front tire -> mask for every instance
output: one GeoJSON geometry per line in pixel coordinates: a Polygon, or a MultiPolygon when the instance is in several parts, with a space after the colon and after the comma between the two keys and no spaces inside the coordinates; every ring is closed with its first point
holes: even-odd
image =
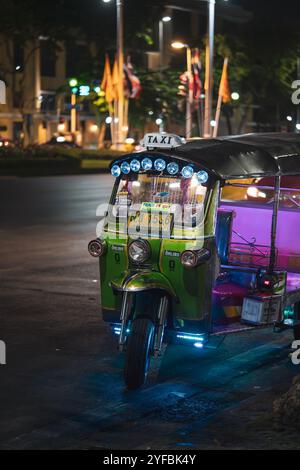
{"type": "Polygon", "coordinates": [[[139,389],[145,382],[149,367],[151,349],[153,345],[154,333],[155,328],[153,322],[147,318],[136,318],[132,324],[132,330],[128,340],[125,362],[124,374],[124,378],[126,385],[129,390],[139,389]]]}

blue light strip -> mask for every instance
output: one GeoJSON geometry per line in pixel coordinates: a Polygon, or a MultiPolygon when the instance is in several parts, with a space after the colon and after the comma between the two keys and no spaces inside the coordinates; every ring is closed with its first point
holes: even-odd
{"type": "MultiPolygon", "coordinates": [[[[165,171],[170,174],[174,176],[179,173],[179,166],[177,162],[172,161],[168,163],[162,158],[158,158],[153,162],[149,157],[145,157],[141,162],[136,158],[129,163],[128,161],[123,161],[120,165],[114,164],[111,169],[111,173],[114,177],[118,178],[122,173],[126,175],[130,173],[131,171],[137,173],[141,170],[148,171],[152,169],[154,164],[154,170],[161,172],[165,171]]],[[[199,184],[204,184],[208,181],[209,177],[208,173],[204,170],[201,170],[196,173],[194,173],[194,168],[190,165],[186,165],[181,169],[180,173],[183,178],[188,179],[192,178],[194,174],[196,175],[197,180],[199,184]]]]}
{"type": "Polygon", "coordinates": [[[179,333],[178,335],[177,333],[177,338],[180,339],[188,340],[193,341],[198,341],[203,342],[204,340],[204,339],[203,335],[190,334],[186,333],[179,333]]]}

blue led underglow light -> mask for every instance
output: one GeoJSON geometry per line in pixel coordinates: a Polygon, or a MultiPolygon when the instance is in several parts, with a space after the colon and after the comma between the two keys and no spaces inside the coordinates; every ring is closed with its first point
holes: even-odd
{"type": "Polygon", "coordinates": [[[194,348],[195,347],[199,349],[202,349],[203,347],[203,343],[199,342],[195,342],[194,344],[194,348]]]}
{"type": "Polygon", "coordinates": [[[190,166],[185,166],[184,168],[183,166],[181,173],[184,178],[191,178],[193,175],[194,171],[192,167],[190,166]]]}
{"type": "Polygon", "coordinates": [[[180,339],[195,341],[198,341],[203,342],[204,340],[203,336],[194,335],[190,334],[180,333],[181,334],[177,334],[177,338],[180,339]]]}
{"type": "Polygon", "coordinates": [[[141,165],[143,169],[143,170],[147,171],[152,169],[153,164],[151,159],[147,157],[143,159],[141,165]]]}
{"type": "Polygon", "coordinates": [[[175,162],[172,162],[167,165],[167,170],[169,174],[174,175],[178,173],[179,169],[179,165],[175,162]]]}
{"type": "Polygon", "coordinates": [[[130,170],[130,166],[128,162],[123,162],[121,165],[121,170],[123,174],[129,174],[130,170]]]}
{"type": "Polygon", "coordinates": [[[130,166],[131,170],[135,172],[138,172],[140,169],[141,165],[139,161],[140,160],[135,159],[131,161],[130,166]]]}
{"type": "Polygon", "coordinates": [[[155,159],[154,166],[157,171],[163,171],[166,167],[166,162],[162,159],[157,159],[156,161],[155,159]]]}
{"type": "Polygon", "coordinates": [[[197,173],[197,178],[199,183],[206,183],[208,181],[209,177],[207,172],[203,170],[197,173]]]}
{"type": "Polygon", "coordinates": [[[113,165],[111,169],[111,174],[115,177],[119,177],[121,173],[121,170],[119,166],[117,165],[113,165]]]}

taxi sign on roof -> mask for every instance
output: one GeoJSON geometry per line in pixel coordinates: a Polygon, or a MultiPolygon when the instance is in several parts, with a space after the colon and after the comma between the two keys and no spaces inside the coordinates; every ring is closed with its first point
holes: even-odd
{"type": "Polygon", "coordinates": [[[185,143],[185,139],[179,136],[174,134],[162,133],[147,133],[141,141],[140,145],[147,149],[162,148],[174,148],[182,145],[185,143]]]}

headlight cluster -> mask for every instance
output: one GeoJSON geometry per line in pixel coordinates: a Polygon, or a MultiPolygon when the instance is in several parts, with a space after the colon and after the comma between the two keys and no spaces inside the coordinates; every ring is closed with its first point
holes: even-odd
{"type": "Polygon", "coordinates": [[[185,268],[193,268],[203,263],[209,259],[211,255],[210,251],[206,249],[203,249],[199,250],[187,250],[181,253],[180,261],[185,268]]]}
{"type": "Polygon", "coordinates": [[[120,176],[121,174],[128,175],[131,171],[137,173],[141,170],[145,171],[154,170],[158,171],[160,173],[164,171],[173,176],[177,175],[182,177],[186,179],[191,179],[195,174],[199,184],[204,184],[208,181],[209,177],[208,173],[204,170],[202,170],[195,172],[194,167],[190,165],[182,166],[181,170],[177,162],[171,161],[169,164],[164,158],[158,158],[152,161],[149,157],[146,157],[140,161],[138,159],[134,159],[130,161],[124,161],[120,164],[114,164],[111,169],[111,174],[116,178],[120,176]]]}
{"type": "Polygon", "coordinates": [[[107,246],[105,241],[98,239],[91,241],[88,246],[88,250],[91,256],[94,257],[99,257],[103,255],[106,251],[107,246]]]}
{"type": "Polygon", "coordinates": [[[147,241],[139,239],[132,242],[130,244],[128,248],[128,252],[129,258],[133,263],[137,264],[141,264],[143,263],[150,258],[150,256],[151,252],[149,243],[147,241]]]}

